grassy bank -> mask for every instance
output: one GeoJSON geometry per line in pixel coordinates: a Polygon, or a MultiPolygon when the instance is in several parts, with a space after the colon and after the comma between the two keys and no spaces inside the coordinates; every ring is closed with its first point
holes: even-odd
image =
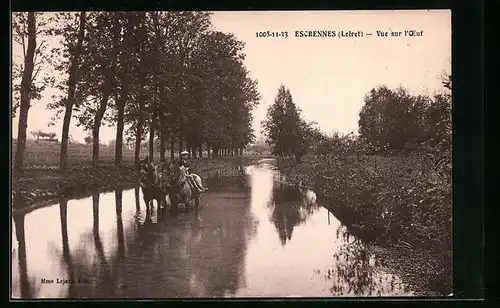
{"type": "MultiPolygon", "coordinates": [[[[28,165],[23,175],[13,175],[13,195],[14,201],[12,204],[14,211],[24,209],[60,198],[75,198],[85,196],[95,191],[104,191],[111,190],[118,186],[127,187],[136,185],[138,176],[133,164],[128,163],[121,167],[117,167],[111,164],[101,163],[98,169],[92,169],[89,164],[72,165],[64,174],[59,173],[57,168],[43,168],[47,165],[28,165]]],[[[191,161],[191,171],[199,175],[204,178],[214,175],[216,173],[227,175],[237,174],[237,170],[234,166],[240,165],[252,160],[252,157],[224,157],[222,158],[212,159],[208,158],[196,159],[191,161]]]]}
{"type": "Polygon", "coordinates": [[[281,160],[278,164],[287,181],[294,184],[300,184],[315,190],[321,203],[332,210],[335,214],[353,233],[362,237],[371,243],[376,254],[392,261],[391,267],[403,274],[422,292],[447,295],[452,292],[451,186],[449,181],[450,175],[442,175],[440,170],[435,170],[426,157],[416,155],[406,156],[348,156],[340,158],[333,156],[323,155],[318,157],[306,156],[299,165],[292,160],[281,160]]]}

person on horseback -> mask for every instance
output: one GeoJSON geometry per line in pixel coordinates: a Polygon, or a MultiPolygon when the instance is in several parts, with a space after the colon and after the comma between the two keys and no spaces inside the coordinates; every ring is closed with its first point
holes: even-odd
{"type": "Polygon", "coordinates": [[[153,162],[150,161],[148,155],[140,161],[139,176],[139,184],[142,189],[144,201],[148,207],[153,199],[157,200],[158,204],[163,203],[163,206],[167,205],[166,195],[161,186],[161,179],[160,175],[158,171],[158,166],[155,166],[153,162]]]}
{"type": "Polygon", "coordinates": [[[186,169],[186,173],[189,168],[188,160],[187,162],[189,156],[189,152],[185,151],[183,151],[182,153],[181,151],[181,156],[180,165],[186,169]]]}
{"type": "Polygon", "coordinates": [[[199,193],[206,191],[207,189],[202,186],[201,179],[199,176],[193,176],[193,174],[190,174],[189,169],[189,162],[188,164],[189,152],[185,150],[181,153],[180,166],[183,167],[185,173],[187,178],[194,188],[196,188],[199,193]],[[197,182],[196,178],[200,178],[197,182]]]}

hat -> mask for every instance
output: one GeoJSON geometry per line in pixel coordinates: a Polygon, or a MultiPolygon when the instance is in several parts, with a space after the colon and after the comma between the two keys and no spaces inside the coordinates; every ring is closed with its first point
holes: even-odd
{"type": "Polygon", "coordinates": [[[189,155],[189,152],[185,151],[181,152],[181,155],[189,155]]]}

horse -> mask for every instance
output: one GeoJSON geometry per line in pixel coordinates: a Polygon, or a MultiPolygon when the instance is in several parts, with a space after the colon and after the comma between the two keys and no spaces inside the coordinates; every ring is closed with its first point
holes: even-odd
{"type": "Polygon", "coordinates": [[[156,200],[160,208],[168,205],[167,198],[166,188],[162,170],[164,168],[160,163],[159,165],[149,161],[148,156],[146,158],[140,161],[140,168],[139,183],[143,193],[143,199],[148,209],[152,201],[156,200]]]}
{"type": "Polygon", "coordinates": [[[194,200],[194,206],[195,210],[199,210],[200,197],[202,192],[206,190],[202,185],[202,179],[197,175],[192,173],[188,175],[185,168],[181,165],[179,160],[173,160],[168,166],[168,176],[169,194],[172,205],[193,207],[192,203],[194,200]]]}

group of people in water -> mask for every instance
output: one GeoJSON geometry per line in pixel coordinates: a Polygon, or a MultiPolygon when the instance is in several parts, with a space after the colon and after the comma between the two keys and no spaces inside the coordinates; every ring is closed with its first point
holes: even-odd
{"type": "Polygon", "coordinates": [[[203,186],[201,177],[189,172],[189,151],[182,151],[179,160],[174,160],[171,162],[165,162],[155,163],[150,161],[148,157],[141,161],[139,179],[139,183],[142,189],[145,203],[149,205],[151,201],[155,199],[160,203],[167,203],[167,197],[174,203],[184,204],[189,203],[193,200],[198,204],[200,195],[208,189],[203,186]]]}

